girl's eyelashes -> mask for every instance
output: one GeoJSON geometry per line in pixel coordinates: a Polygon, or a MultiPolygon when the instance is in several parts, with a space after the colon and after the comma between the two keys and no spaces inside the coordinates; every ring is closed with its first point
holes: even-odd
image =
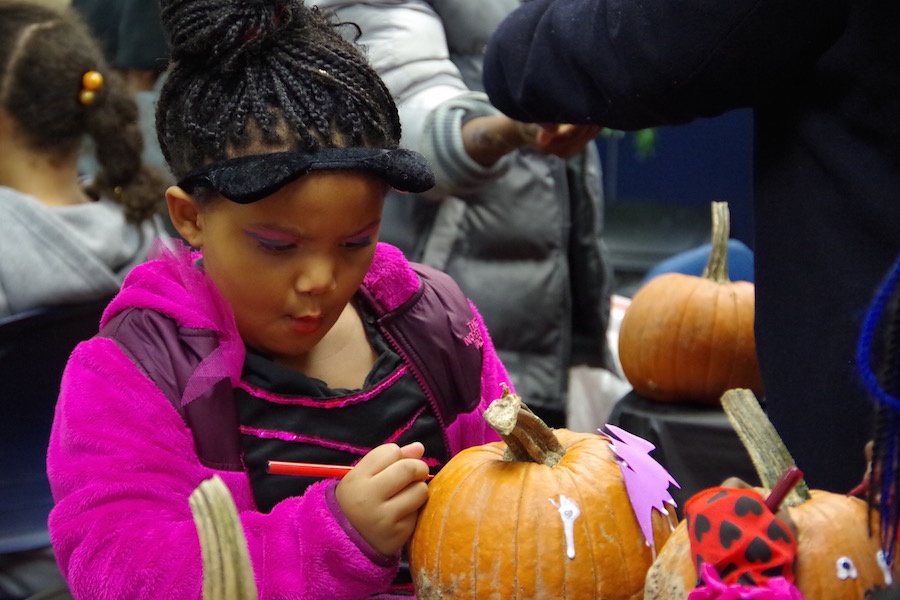
{"type": "Polygon", "coordinates": [[[297,245],[295,240],[275,233],[271,235],[264,235],[258,232],[250,231],[244,231],[247,235],[255,240],[263,249],[273,251],[282,251],[294,248],[297,245]]]}
{"type": "Polygon", "coordinates": [[[349,238],[342,243],[342,246],[351,249],[357,249],[369,247],[376,242],[379,233],[380,224],[374,224],[350,238],[349,238]]]}
{"type": "MultiPolygon", "coordinates": [[[[264,233],[257,231],[245,230],[245,234],[256,241],[262,249],[276,252],[290,250],[298,247],[298,240],[295,236],[281,232],[273,231],[264,233]]],[[[341,242],[341,246],[348,249],[359,249],[371,246],[375,241],[375,236],[370,230],[358,235],[347,239],[341,242]]]]}
{"type": "Polygon", "coordinates": [[[349,239],[342,244],[345,247],[352,249],[360,248],[364,248],[370,246],[374,243],[373,237],[367,234],[365,235],[356,237],[349,239]]]}

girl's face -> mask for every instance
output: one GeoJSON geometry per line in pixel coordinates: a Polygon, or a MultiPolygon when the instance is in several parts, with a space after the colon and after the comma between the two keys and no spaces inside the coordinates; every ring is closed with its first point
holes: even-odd
{"type": "Polygon", "coordinates": [[[186,195],[185,199],[194,215],[181,233],[191,245],[202,249],[204,268],[233,309],[240,334],[248,346],[269,355],[278,362],[288,362],[309,352],[329,331],[361,284],[374,256],[387,186],[379,178],[362,172],[350,171],[315,171],[287,185],[272,195],[251,204],[239,204],[223,199],[200,207],[186,195]]]}

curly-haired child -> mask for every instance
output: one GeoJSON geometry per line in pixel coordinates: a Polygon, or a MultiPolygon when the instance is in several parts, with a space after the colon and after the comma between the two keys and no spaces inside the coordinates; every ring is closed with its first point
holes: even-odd
{"type": "Polygon", "coordinates": [[[165,177],[143,163],[143,143],[135,100],[118,75],[108,66],[99,44],[72,10],[58,10],[32,2],[0,2],[0,255],[0,317],[21,313],[31,308],[95,300],[115,294],[129,270],[146,259],[153,240],[165,233],[161,213],[166,185],[165,177]],[[88,180],[79,175],[78,160],[83,143],[92,141],[100,170],[88,180]]]}

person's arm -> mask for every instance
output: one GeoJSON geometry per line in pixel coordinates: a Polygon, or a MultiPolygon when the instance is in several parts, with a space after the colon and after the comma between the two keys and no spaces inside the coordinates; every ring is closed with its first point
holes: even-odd
{"type": "Polygon", "coordinates": [[[469,91],[459,70],[450,58],[450,48],[444,23],[429,2],[397,1],[389,4],[355,0],[312,0],[315,5],[334,11],[339,21],[356,23],[361,31],[356,41],[364,48],[368,59],[388,87],[397,103],[403,131],[401,145],[422,153],[429,161],[435,171],[436,183],[434,188],[416,197],[423,199],[441,199],[447,195],[458,195],[474,190],[495,180],[506,172],[507,163],[492,151],[478,155],[479,161],[469,155],[461,135],[465,122],[482,117],[500,116],[499,111],[490,105],[484,93],[469,91]]]}
{"type": "Polygon", "coordinates": [[[843,29],[848,0],[738,0],[724,3],[712,0],[533,0],[522,5],[501,24],[487,46],[483,82],[492,103],[511,117],[522,121],[543,122],[589,123],[620,129],[636,129],[650,126],[683,123],[700,116],[714,116],[734,108],[750,106],[804,86],[796,73],[811,68],[823,51],[833,44],[843,29]]]}
{"type": "Polygon", "coordinates": [[[243,527],[261,599],[291,596],[307,598],[361,598],[387,590],[399,566],[399,556],[381,557],[350,528],[334,498],[335,481],[318,482],[303,495],[282,500],[267,515],[256,510],[246,472],[212,470],[198,461],[191,432],[167,399],[111,339],[94,339],[79,346],[72,355],[64,377],[48,451],[48,473],[55,502],[49,523],[57,560],[75,598],[154,600],[161,598],[200,599],[202,591],[202,565],[198,535],[189,504],[189,496],[201,482],[216,474],[222,478],[234,498],[243,527]]]}

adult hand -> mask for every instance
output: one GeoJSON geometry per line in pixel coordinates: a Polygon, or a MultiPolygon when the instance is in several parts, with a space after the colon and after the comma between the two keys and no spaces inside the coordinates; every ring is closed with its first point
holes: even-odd
{"type": "Polygon", "coordinates": [[[504,115],[492,115],[472,119],[463,124],[461,134],[466,151],[473,160],[485,166],[492,166],[505,155],[525,147],[530,147],[544,154],[551,154],[564,158],[568,158],[580,152],[599,135],[603,128],[595,125],[548,124],[526,123],[513,120],[504,115]]]}
{"type": "Polygon", "coordinates": [[[568,158],[583,151],[587,145],[593,141],[601,132],[603,128],[595,125],[549,124],[541,124],[540,128],[535,137],[534,146],[544,154],[552,154],[564,158],[568,158]]]}
{"type": "Polygon", "coordinates": [[[368,544],[382,555],[393,556],[399,551],[412,535],[418,515],[418,511],[428,498],[427,484],[428,468],[424,461],[420,460],[424,453],[424,447],[419,441],[402,447],[392,443],[378,446],[365,455],[340,482],[336,489],[336,498],[347,519],[368,544]]]}

